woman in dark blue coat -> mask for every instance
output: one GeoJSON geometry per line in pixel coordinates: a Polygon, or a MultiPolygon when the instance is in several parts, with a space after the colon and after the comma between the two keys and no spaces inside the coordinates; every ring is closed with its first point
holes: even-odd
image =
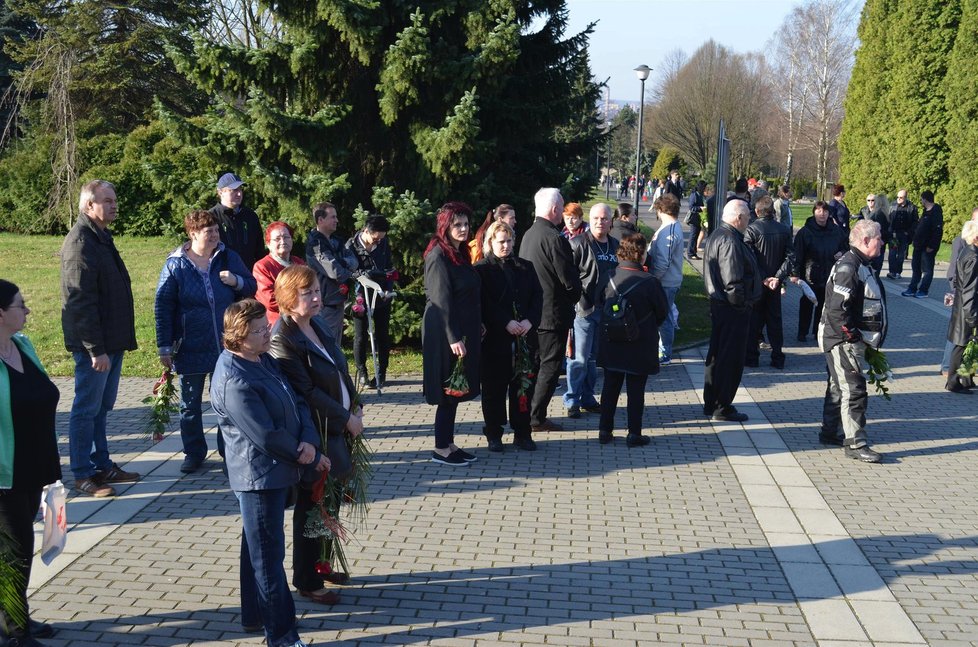
{"type": "MultiPolygon", "coordinates": [[[[207,211],[190,211],[184,222],[189,241],[179,246],[167,259],[162,269],[156,293],[155,307],[157,343],[161,364],[179,373],[181,389],[180,425],[185,457],[180,470],[185,473],[195,472],[204,461],[207,449],[202,420],[202,394],[206,375],[212,372],[222,348],[223,316],[226,308],[237,299],[254,296],[257,288],[256,281],[236,252],[227,248],[220,241],[219,223],[214,215],[207,211]]],[[[222,437],[218,435],[218,451],[224,456],[222,437]]]]}
{"type": "Polygon", "coordinates": [[[296,631],[295,608],[284,568],[285,547],[284,516],[288,492],[300,479],[305,469],[329,470],[329,459],[318,450],[318,435],[305,401],[294,392],[273,359],[266,354],[270,346],[270,330],[264,306],[254,299],[247,299],[228,306],[223,320],[225,349],[217,360],[211,383],[211,401],[226,443],[226,457],[230,486],[239,502],[243,528],[240,563],[241,620],[244,630],[250,632],[264,630],[268,647],[294,647],[303,645],[296,631]]]}
{"type": "Polygon", "coordinates": [[[619,264],[611,276],[603,296],[603,303],[616,300],[623,293],[633,311],[639,335],[637,340],[628,342],[610,341],[601,329],[598,338],[597,364],[604,368],[604,381],[601,396],[601,411],[599,425],[599,443],[606,444],[613,440],[612,432],[617,403],[623,384],[626,385],[628,434],[625,443],[630,447],[648,445],[650,437],[641,435],[645,388],[648,376],[659,372],[658,346],[659,338],[658,328],[669,312],[669,305],[662,287],[658,280],[648,273],[641,263],[646,257],[646,239],[639,233],[627,235],[622,239],[617,252],[619,264]]]}
{"type": "Polygon", "coordinates": [[[426,300],[422,326],[423,362],[423,390],[427,403],[437,406],[434,425],[435,445],[431,461],[460,467],[475,460],[475,456],[457,447],[454,442],[454,429],[458,403],[478,397],[480,386],[481,331],[480,278],[471,265],[467,250],[472,212],[468,205],[458,202],[451,202],[442,206],[437,215],[436,233],[424,253],[425,266],[424,277],[426,300]],[[458,396],[445,394],[445,383],[449,378],[458,358],[464,358],[464,370],[468,383],[468,392],[458,396]]]}

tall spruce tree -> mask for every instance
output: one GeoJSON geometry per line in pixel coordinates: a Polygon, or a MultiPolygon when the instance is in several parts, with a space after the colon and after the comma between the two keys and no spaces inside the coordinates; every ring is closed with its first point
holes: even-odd
{"type": "Polygon", "coordinates": [[[595,182],[594,154],[601,140],[595,104],[600,91],[591,79],[585,50],[589,31],[566,37],[567,10],[565,0],[451,0],[434,4],[410,5],[392,0],[364,2],[284,0],[273,5],[280,38],[260,49],[198,42],[196,54],[183,60],[182,67],[204,89],[222,98],[195,139],[208,145],[228,167],[242,170],[269,213],[305,220],[308,203],[327,197],[337,203],[348,227],[352,206],[362,203],[373,209],[373,187],[391,187],[397,195],[410,190],[436,204],[449,199],[469,200],[478,212],[501,201],[527,207],[536,189],[544,185],[566,186],[583,198],[582,187],[595,182]]]}
{"type": "Polygon", "coordinates": [[[945,238],[949,240],[960,234],[962,225],[970,216],[972,209],[978,205],[978,167],[975,163],[975,152],[978,148],[978,77],[975,73],[975,63],[978,59],[978,0],[962,0],[961,19],[954,45],[948,61],[944,89],[948,114],[947,141],[949,150],[948,167],[950,183],[947,192],[942,194],[945,220],[945,238]]]}
{"type": "Polygon", "coordinates": [[[888,187],[904,186],[914,194],[926,189],[937,190],[948,181],[948,152],[947,137],[948,113],[943,84],[947,69],[949,54],[954,44],[960,21],[961,1],[900,0],[892,25],[893,33],[901,38],[892,45],[889,92],[881,99],[888,104],[889,120],[878,123],[890,133],[890,157],[887,162],[893,181],[888,187]]]}
{"type": "Polygon", "coordinates": [[[890,97],[892,82],[890,74],[894,47],[909,47],[913,39],[910,34],[899,32],[893,23],[899,0],[868,0],[863,8],[858,29],[859,46],[855,53],[855,60],[844,104],[845,115],[839,139],[840,165],[840,179],[854,195],[884,190],[891,193],[903,181],[893,176],[892,156],[894,151],[894,142],[890,127],[892,108],[890,97]]]}

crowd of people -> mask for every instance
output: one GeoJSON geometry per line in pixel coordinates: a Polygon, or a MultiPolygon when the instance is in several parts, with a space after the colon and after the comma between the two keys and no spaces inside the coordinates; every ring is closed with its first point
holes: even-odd
{"type": "MultiPolygon", "coordinates": [[[[865,349],[880,350],[887,334],[886,294],[881,282],[884,246],[890,246],[888,279],[899,278],[911,243],[913,277],[904,297],[928,295],[944,216],[929,190],[921,194],[921,217],[903,189],[890,209],[874,194],[855,216],[845,203],[845,187],[836,185],[830,202],[816,202],[811,216],[794,232],[788,187],[780,187],[775,200],[763,182],[738,181],[720,208],[708,185],[699,181],[689,197],[689,243],[679,220],[683,185],[677,173],[661,186],[650,209],[659,225],[647,240],[629,203],[583,206],[565,202],[557,188],[542,188],[534,195],[534,223],[518,238],[515,208],[504,203],[489,211],[476,232],[474,211],[463,202],[448,202],[438,210],[432,238],[424,252],[423,397],[434,409],[432,462],[464,468],[479,457],[455,444],[457,406],[480,396],[488,452],[502,453],[507,424],[516,450],[537,451],[534,433],[563,430],[547,413],[561,373],[567,373],[563,404],[569,419],[597,413],[596,441],[613,444],[617,406],[623,386],[626,394],[625,446],[638,449],[651,443],[642,425],[648,377],[673,363],[684,255],[697,260],[703,233],[703,273],[712,323],[703,384],[703,414],[719,423],[748,420],[733,404],[746,366],[758,366],[762,342],[770,347],[772,368],[785,368],[781,297],[787,283],[802,287],[797,339],[815,335],[828,368],[819,441],[844,448],[845,456],[871,464],[883,458],[869,446],[866,427],[865,349]],[[706,233],[703,212],[721,210],[716,230],[706,233]]],[[[242,629],[263,634],[272,647],[301,647],[285,565],[285,509],[294,504],[292,584],[302,598],[335,605],[340,595],[325,585],[349,583],[350,573],[319,569],[319,542],[304,533],[306,518],[318,503],[313,493],[324,472],[342,482],[353,470],[348,440],[365,432],[357,388],[385,385],[389,349],[390,294],[398,273],[392,262],[386,217],[374,214],[345,242],[339,237],[336,207],[326,201],[313,206],[305,256],[293,255],[294,229],[279,220],[262,229],[256,213],[243,204],[244,182],[230,172],[218,180],[219,205],[185,215],[186,240],[164,259],[155,297],[156,342],[162,366],[179,374],[182,473],[200,470],[208,453],[202,420],[203,389],[210,378],[210,401],[218,419],[217,451],[241,512],[240,587],[242,629]],[[353,316],[353,375],[342,350],[344,320],[353,316]],[[368,374],[366,340],[369,325],[379,344],[376,370],[368,374]],[[369,311],[363,317],[368,288],[375,290],[369,311]]],[[[81,189],[78,219],[63,242],[61,279],[63,334],[75,365],[74,398],[69,419],[69,463],[77,492],[96,497],[114,496],[114,486],[140,479],[112,461],[105,426],[118,391],[124,353],[136,348],[133,287],[109,229],[117,214],[116,191],[111,183],[94,179],[81,189]]],[[[60,396],[23,331],[30,310],[17,286],[0,279],[0,447],[12,449],[0,455],[0,527],[9,534],[22,561],[24,608],[34,542],[32,527],[44,485],[61,478],[54,414],[60,396]]],[[[948,392],[969,393],[974,380],[956,373],[978,324],[978,208],[953,245],[948,303],[953,307],[945,359],[948,392]]],[[[21,623],[10,623],[10,647],[36,647],[55,630],[27,615],[21,623]]]]}

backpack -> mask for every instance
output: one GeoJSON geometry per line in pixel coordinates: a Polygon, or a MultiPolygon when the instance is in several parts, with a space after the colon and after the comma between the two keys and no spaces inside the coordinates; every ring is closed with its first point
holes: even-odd
{"type": "Polygon", "coordinates": [[[613,278],[609,277],[609,284],[615,294],[614,298],[605,301],[601,321],[601,327],[606,340],[617,343],[638,341],[640,334],[639,326],[648,316],[638,319],[635,314],[633,306],[626,297],[628,293],[652,277],[637,282],[623,292],[619,292],[613,278]]]}

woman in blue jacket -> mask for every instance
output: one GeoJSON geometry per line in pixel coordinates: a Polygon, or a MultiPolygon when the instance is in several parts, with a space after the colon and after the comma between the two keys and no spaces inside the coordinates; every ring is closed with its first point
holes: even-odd
{"type": "Polygon", "coordinates": [[[296,631],[295,608],[284,568],[285,547],[284,516],[288,491],[300,481],[304,470],[324,471],[329,469],[329,459],[316,449],[319,437],[306,404],[292,389],[268,353],[271,337],[265,307],[256,300],[246,299],[229,306],[224,315],[224,349],[217,361],[211,382],[211,402],[226,443],[226,457],[230,486],[239,502],[243,528],[240,563],[241,621],[245,632],[264,631],[269,647],[305,647],[296,631]]]}
{"type": "MultiPolygon", "coordinates": [[[[226,308],[236,300],[256,295],[256,280],[236,252],[227,248],[220,241],[219,223],[214,215],[207,211],[191,211],[183,221],[189,241],[179,246],[167,259],[161,272],[156,294],[155,309],[157,346],[161,363],[179,374],[181,388],[180,425],[185,457],[180,469],[185,473],[192,473],[202,465],[207,451],[202,420],[202,394],[206,375],[212,372],[221,350],[222,320],[226,308]]],[[[222,438],[218,434],[218,450],[223,458],[224,451],[222,438]]]]}

